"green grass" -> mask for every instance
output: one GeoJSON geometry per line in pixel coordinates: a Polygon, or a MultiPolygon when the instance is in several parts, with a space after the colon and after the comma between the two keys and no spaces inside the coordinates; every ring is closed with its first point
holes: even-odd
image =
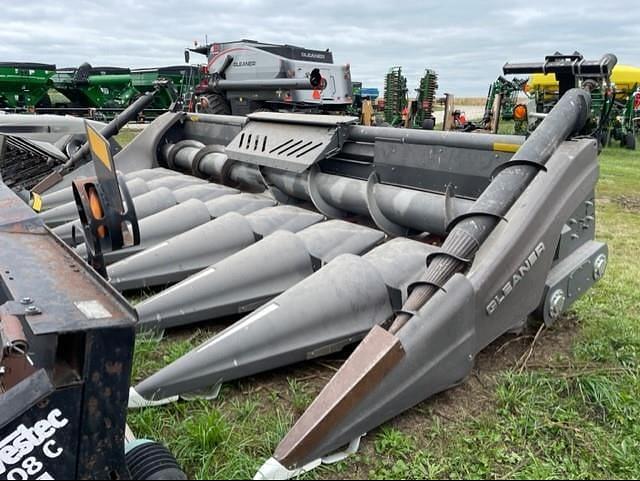
{"type": "Polygon", "coordinates": [[[130,143],[139,133],[139,131],[124,128],[115,138],[116,140],[123,147],[130,143]]]}
{"type": "MultiPolygon", "coordinates": [[[[512,363],[506,362],[478,374],[487,384],[481,405],[476,393],[465,393],[464,388],[426,402],[366,436],[360,453],[339,464],[310,473],[309,477],[416,479],[431,478],[639,478],[640,470],[640,154],[611,147],[601,155],[601,179],[597,194],[598,238],[609,243],[611,256],[606,277],[575,305],[564,321],[542,335],[537,348],[554,350],[553,340],[563,333],[570,340],[549,362],[533,363],[520,374],[512,363]],[[467,405],[458,400],[466,395],[467,405]]],[[[193,478],[250,478],[333,372],[312,362],[293,368],[225,385],[217,401],[185,403],[130,413],[129,422],[138,435],[164,441],[193,478]]],[[[137,344],[134,378],[138,380],[188,351],[212,333],[207,330],[161,342],[142,338],[137,344]]]]}

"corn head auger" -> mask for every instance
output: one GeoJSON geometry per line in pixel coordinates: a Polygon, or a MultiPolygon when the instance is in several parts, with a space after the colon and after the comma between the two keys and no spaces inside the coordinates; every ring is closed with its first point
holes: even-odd
{"type": "MultiPolygon", "coordinates": [[[[157,331],[239,314],[241,319],[191,352],[130,389],[129,408],[138,408],[197,398],[215,399],[221,383],[339,351],[359,342],[357,348],[260,470],[257,478],[289,478],[355,451],[363,434],[436,393],[463,382],[481,349],[505,333],[522,328],[531,317],[550,326],[606,272],[608,246],[595,240],[595,186],[598,178],[597,141],[582,135],[591,111],[590,91],[578,88],[569,90],[527,140],[523,137],[359,126],[353,117],[255,113],[246,118],[169,112],[156,120],[114,159],[138,215],[140,244],[104,256],[108,279],[120,290],[170,286],[136,306],[139,331],[157,331]]],[[[42,220],[68,234],[77,217],[69,207],[74,195],[63,187],[72,170],[56,190],[44,194],[42,220]]]]}

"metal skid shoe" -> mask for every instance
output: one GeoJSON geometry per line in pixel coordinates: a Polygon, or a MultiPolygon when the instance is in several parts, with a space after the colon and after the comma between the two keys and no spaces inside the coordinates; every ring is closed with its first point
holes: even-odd
{"type": "Polygon", "coordinates": [[[363,436],[359,436],[352,440],[344,450],[317,459],[300,468],[293,470],[289,470],[274,458],[267,460],[256,474],[253,480],[286,480],[298,477],[315,469],[323,465],[328,465],[335,464],[344,460],[353,454],[357,453],[360,447],[360,443],[363,436]]]}

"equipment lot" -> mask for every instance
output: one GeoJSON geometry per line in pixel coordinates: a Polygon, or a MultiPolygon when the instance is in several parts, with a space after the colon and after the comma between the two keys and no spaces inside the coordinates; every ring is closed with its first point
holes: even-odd
{"type": "MultiPolygon", "coordinates": [[[[472,376],[464,384],[427,401],[365,436],[360,453],[342,463],[313,472],[310,476],[352,479],[375,478],[450,478],[471,477],[494,478],[552,477],[637,478],[640,474],[640,377],[640,169],[640,154],[611,147],[601,155],[601,176],[597,197],[598,237],[610,244],[611,258],[608,275],[551,329],[538,333],[536,329],[500,338],[482,353],[472,376]]],[[[349,354],[341,353],[327,360],[313,361],[225,385],[217,401],[182,403],[130,413],[129,423],[140,436],[163,440],[192,478],[248,478],[253,474],[349,354]]],[[[216,323],[199,330],[173,330],[166,340],[138,339],[133,384],[192,349],[229,323],[216,323]]],[[[120,138],[134,138],[127,131],[120,138]]]]}

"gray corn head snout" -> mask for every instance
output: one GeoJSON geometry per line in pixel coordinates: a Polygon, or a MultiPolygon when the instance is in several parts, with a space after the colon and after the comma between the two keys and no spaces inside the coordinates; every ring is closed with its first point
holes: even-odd
{"type": "MultiPolygon", "coordinates": [[[[70,221],[78,219],[78,214],[77,207],[73,198],[73,194],[70,190],[71,197],[70,201],[54,207],[50,207],[40,214],[40,218],[51,228],[64,224],[70,221]]],[[[134,198],[150,192],[149,184],[144,180],[135,178],[127,181],[126,184],[130,194],[134,198]]],[[[46,199],[43,199],[43,205],[47,206],[46,199]]]]}
{"type": "MultiPolygon", "coordinates": [[[[182,179],[188,177],[176,172],[165,169],[159,168],[157,169],[146,169],[131,173],[124,176],[127,186],[130,181],[139,180],[146,182],[150,190],[162,186],[172,187],[176,183],[168,180],[160,182],[155,182],[168,177],[175,177],[182,179]]],[[[62,205],[74,202],[73,192],[71,187],[68,187],[49,193],[42,195],[42,207],[45,213],[48,209],[53,209],[62,205]]],[[[199,183],[198,179],[188,180],[192,183],[199,183]]]]}
{"type": "MultiPolygon", "coordinates": [[[[178,204],[193,199],[199,200],[205,202],[216,199],[225,195],[230,195],[238,193],[240,191],[223,186],[212,184],[197,184],[179,188],[179,189],[172,191],[166,187],[159,187],[140,196],[134,197],[134,201],[136,212],[138,219],[143,219],[166,210],[178,204]]],[[[73,232],[74,226],[76,233],[82,230],[79,219],[62,225],[55,228],[53,232],[69,245],[73,237],[73,232]]]]}
{"type": "Polygon", "coordinates": [[[317,213],[291,206],[278,206],[259,210],[244,216],[236,212],[226,214],[180,235],[176,236],[157,246],[113,265],[109,269],[110,282],[120,290],[163,285],[179,282],[254,243],[277,230],[284,230],[296,232],[322,220],[323,216],[317,213]]]}
{"type": "MultiPolygon", "coordinates": [[[[361,339],[373,325],[384,323],[405,300],[408,286],[420,277],[424,267],[424,257],[435,248],[419,242],[399,238],[382,245],[362,257],[347,253],[337,257],[324,268],[313,274],[308,255],[291,261],[300,265],[299,282],[285,290],[295,279],[286,276],[284,272],[279,276],[271,276],[272,294],[280,289],[284,292],[198,348],[134,388],[131,394],[131,407],[168,402],[181,395],[190,398],[198,394],[209,397],[216,393],[220,383],[339,351],[344,347],[361,339]]],[[[299,242],[300,238],[288,233],[277,233],[265,240],[288,247],[287,238],[299,242]]],[[[233,272],[233,264],[222,262],[213,268],[233,272]]],[[[265,259],[266,264],[260,268],[266,271],[273,270],[272,264],[265,259]]],[[[296,248],[286,250],[290,256],[297,257],[296,248]]],[[[227,291],[232,295],[239,285],[229,287],[227,291]]],[[[216,274],[212,269],[210,277],[216,274]]],[[[245,284],[245,292],[250,288],[245,284]]]]}
{"type": "MultiPolygon", "coordinates": [[[[236,212],[246,214],[275,205],[275,201],[265,196],[249,194],[230,194],[205,202],[195,199],[189,199],[182,203],[144,219],[139,223],[141,240],[140,245],[105,254],[105,262],[109,265],[149,248],[157,245],[177,235],[188,231],[228,212],[236,212]]],[[[77,248],[77,252],[83,257],[86,252],[86,248],[83,244],[77,248]]]]}
{"type": "MultiPolygon", "coordinates": [[[[260,216],[256,214],[243,219],[238,216],[224,216],[195,231],[207,231],[212,243],[202,255],[207,261],[217,257],[221,261],[207,264],[210,268],[197,273],[169,289],[137,305],[141,329],[161,330],[166,328],[249,312],[311,274],[334,256],[345,253],[361,254],[382,240],[383,234],[376,230],[339,221],[332,221],[315,225],[322,218],[317,214],[295,208],[287,207],[298,211],[291,226],[281,225],[279,231],[265,237],[254,245],[244,248],[255,242],[258,225],[267,222],[272,228],[274,219],[266,209],[260,216]],[[243,225],[248,238],[235,243],[243,225]],[[226,258],[222,257],[231,250],[238,252],[226,258]],[[254,224],[252,228],[245,227],[251,220],[254,224]],[[227,227],[237,227],[233,231],[227,227]]],[[[183,239],[175,238],[150,255],[164,251],[163,257],[168,260],[182,259],[175,265],[188,266],[191,259],[184,255],[185,235],[183,239]]],[[[124,275],[124,267],[132,276],[146,265],[149,270],[157,269],[149,256],[141,256],[137,259],[131,258],[132,267],[126,261],[120,266],[114,265],[110,271],[116,284],[125,283],[117,280],[116,274],[124,275]]],[[[272,213],[282,207],[272,208],[272,213]]],[[[203,232],[196,232],[198,238],[203,232]]]]}
{"type": "MultiPolygon", "coordinates": [[[[138,219],[140,220],[167,209],[175,205],[176,203],[173,193],[166,187],[162,187],[138,196],[132,196],[134,205],[138,219]]],[[[53,228],[53,232],[67,244],[72,245],[74,237],[77,240],[83,238],[81,221],[77,217],[77,208],[75,219],[53,228]]]]}

